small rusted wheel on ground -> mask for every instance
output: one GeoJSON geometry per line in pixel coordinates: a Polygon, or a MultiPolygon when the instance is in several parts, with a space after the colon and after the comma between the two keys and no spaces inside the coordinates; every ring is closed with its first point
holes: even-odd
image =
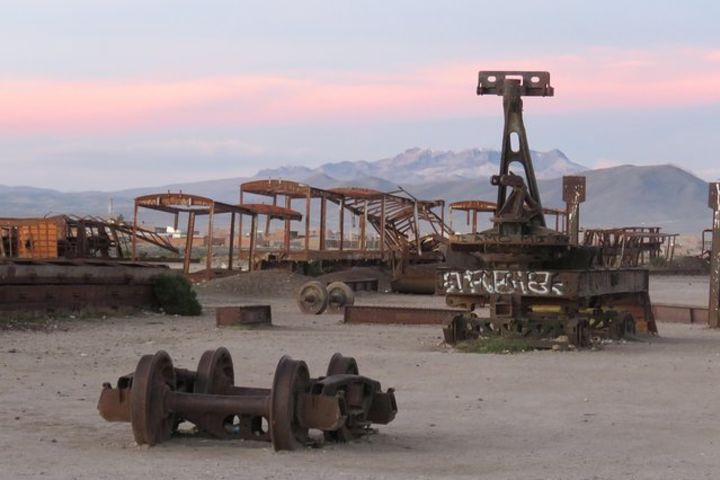
{"type": "MultiPolygon", "coordinates": [[[[344,356],[340,353],[336,353],[332,356],[328,365],[327,376],[343,374],[359,375],[359,371],[356,360],[352,357],[348,357],[344,356]]],[[[324,431],[324,437],[326,441],[337,442],[347,442],[358,436],[353,431],[346,421],[338,430],[330,431],[324,431]]]]}
{"type": "Polygon", "coordinates": [[[322,283],[315,281],[310,281],[301,286],[296,297],[299,308],[303,313],[314,314],[318,315],[324,312],[328,306],[328,292],[326,288],[322,283]]]}
{"type": "MultiPolygon", "coordinates": [[[[197,394],[206,394],[219,395],[228,394],[230,389],[234,386],[234,370],[231,356],[227,348],[221,347],[215,350],[208,350],[204,352],[198,364],[193,392],[197,394]]],[[[218,438],[228,438],[230,431],[226,426],[233,423],[233,416],[226,417],[216,415],[210,410],[204,417],[202,424],[199,428],[209,434],[218,438]]]]}
{"type": "Polygon", "coordinates": [[[356,360],[352,357],[343,356],[341,353],[336,353],[332,356],[328,366],[326,376],[329,376],[339,374],[351,374],[358,375],[359,372],[356,360]]]}
{"type": "Polygon", "coordinates": [[[328,305],[327,309],[328,313],[339,313],[343,312],[344,307],[353,305],[355,300],[355,293],[345,282],[331,282],[327,287],[328,297],[328,305]]]}
{"type": "Polygon", "coordinates": [[[269,425],[271,441],[275,450],[293,450],[307,444],[309,440],[308,429],[300,424],[298,417],[299,395],[306,393],[310,386],[310,379],[307,365],[302,361],[296,361],[286,355],[281,358],[276,369],[270,399],[270,418],[269,425]]]}
{"type": "Polygon", "coordinates": [[[204,352],[198,364],[194,389],[194,393],[205,394],[225,394],[234,384],[234,371],[232,359],[228,350],[222,346],[215,350],[208,350],[204,352]]]}
{"type": "Polygon", "coordinates": [[[131,391],[131,422],[135,441],[139,444],[155,445],[169,439],[173,431],[175,424],[174,414],[165,408],[165,394],[175,389],[175,373],[171,359],[167,353],[162,350],[153,355],[146,355],[141,358],[133,375],[133,383],[131,391]]]}

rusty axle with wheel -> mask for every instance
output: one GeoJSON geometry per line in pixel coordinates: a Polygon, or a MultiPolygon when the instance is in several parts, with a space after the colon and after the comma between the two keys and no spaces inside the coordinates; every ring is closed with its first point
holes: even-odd
{"type": "Polygon", "coordinates": [[[174,368],[169,355],[163,351],[141,357],[134,373],[120,377],[115,388],[105,383],[97,406],[100,414],[105,420],[131,422],[136,443],[154,445],[170,439],[184,420],[193,423],[202,432],[213,437],[225,439],[237,438],[272,442],[274,450],[291,450],[316,443],[309,434],[310,429],[322,431],[327,441],[346,441],[369,432],[370,424],[388,424],[398,411],[393,389],[383,392],[379,382],[360,375],[355,360],[337,353],[332,357],[325,377],[310,378],[306,363],[283,355],[276,368],[272,389],[235,386],[232,360],[228,350],[223,347],[203,353],[196,371],[174,368]]]}

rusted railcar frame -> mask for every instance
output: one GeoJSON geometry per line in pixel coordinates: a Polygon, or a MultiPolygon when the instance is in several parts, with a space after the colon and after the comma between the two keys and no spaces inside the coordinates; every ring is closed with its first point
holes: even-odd
{"type": "MultiPolygon", "coordinates": [[[[294,181],[268,179],[246,182],[240,186],[240,201],[244,202],[246,193],[272,198],[273,205],[284,199],[286,208],[291,207],[293,200],[305,200],[305,231],[304,248],[300,251],[292,250],[290,244],[290,223],[286,220],[282,250],[270,249],[263,253],[267,256],[294,262],[319,261],[363,261],[393,262],[399,265],[409,261],[440,259],[433,253],[435,248],[424,244],[428,241],[435,245],[449,234],[449,229],[445,223],[444,200],[428,201],[418,200],[401,190],[394,192],[383,192],[371,189],[352,187],[322,189],[294,181]],[[328,248],[326,243],[327,231],[327,207],[328,201],[338,206],[339,243],[335,249],[328,248]],[[346,213],[359,219],[359,244],[357,249],[348,249],[345,243],[345,227],[346,213]],[[318,249],[310,249],[311,201],[321,199],[318,249]],[[377,248],[370,248],[367,239],[368,225],[380,235],[377,248]],[[432,230],[431,239],[421,235],[421,222],[426,222],[432,230]],[[440,213],[434,212],[439,207],[440,213]]],[[[269,227],[269,222],[266,226],[266,233],[269,227]]]]}
{"type": "MultiPolygon", "coordinates": [[[[139,228],[139,209],[144,208],[163,212],[174,215],[174,223],[177,227],[179,214],[184,213],[188,216],[186,245],[184,253],[183,272],[188,275],[190,265],[195,229],[195,220],[197,215],[208,215],[208,234],[206,264],[205,272],[207,280],[212,277],[213,243],[213,230],[214,218],[216,214],[231,214],[230,231],[230,240],[227,271],[233,270],[235,228],[236,216],[240,219],[239,235],[242,239],[242,219],[244,215],[251,216],[250,248],[254,255],[255,243],[257,236],[257,217],[263,215],[268,218],[293,219],[298,220],[302,218],[301,214],[290,209],[276,206],[252,204],[242,205],[234,205],[214,200],[206,197],[181,192],[173,193],[166,193],[150,194],[137,197],[134,202],[132,258],[137,259],[137,243],[139,228]]],[[[254,270],[254,262],[250,261],[247,267],[250,271],[254,270]]]]}

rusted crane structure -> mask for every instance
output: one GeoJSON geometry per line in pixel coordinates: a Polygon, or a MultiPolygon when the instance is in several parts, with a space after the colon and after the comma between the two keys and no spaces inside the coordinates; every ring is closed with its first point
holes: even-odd
{"type": "MultiPolygon", "coordinates": [[[[498,335],[521,337],[540,346],[549,345],[560,336],[576,346],[587,345],[592,334],[619,337],[638,328],[656,332],[648,292],[648,270],[595,267],[596,248],[576,244],[575,232],[559,232],[547,227],[529,149],[523,118],[523,96],[548,97],[554,94],[549,72],[480,71],[477,91],[478,95],[497,95],[502,96],[505,120],[499,174],[492,177],[491,183],[498,188],[492,228],[479,232],[453,236],[449,250],[464,254],[470,260],[461,268],[442,272],[441,286],[449,306],[464,308],[469,312],[457,315],[444,330],[449,342],[481,336],[498,335]],[[475,314],[473,309],[485,306],[489,308],[489,315],[475,314]]],[[[585,183],[568,181],[563,195],[571,213],[567,225],[577,225],[577,207],[585,198],[585,183]]]]}

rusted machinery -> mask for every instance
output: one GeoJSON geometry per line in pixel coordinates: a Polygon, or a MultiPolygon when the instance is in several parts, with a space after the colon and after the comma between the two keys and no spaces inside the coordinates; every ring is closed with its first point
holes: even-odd
{"type": "Polygon", "coordinates": [[[327,311],[329,313],[341,313],[346,306],[353,306],[355,299],[355,295],[353,290],[346,283],[338,281],[332,282],[327,285],[317,281],[309,281],[302,285],[298,291],[296,297],[297,305],[303,313],[319,315],[327,311]]]}
{"type": "MultiPolygon", "coordinates": [[[[37,218],[0,218],[0,258],[50,259],[59,258],[73,259],[80,258],[112,258],[121,259],[130,257],[130,246],[133,233],[133,226],[117,219],[104,219],[96,217],[81,217],[65,215],[37,218]]],[[[163,249],[176,255],[179,251],[165,238],[150,230],[137,227],[134,233],[139,240],[163,249]]]]}
{"type": "Polygon", "coordinates": [[[100,415],[107,421],[131,422],[135,441],[139,444],[154,445],[168,440],[184,421],[192,423],[203,433],[219,439],[240,439],[272,442],[274,450],[292,450],[317,443],[308,432],[312,429],[321,431],[326,441],[346,441],[368,433],[372,424],[387,424],[395,418],[397,407],[393,388],[383,392],[379,382],[360,375],[355,359],[337,353],[331,357],[325,377],[311,378],[306,363],[283,356],[278,363],[271,388],[242,387],[234,385],[234,366],[228,349],[221,348],[204,352],[195,371],[175,368],[169,355],[163,351],[142,357],[133,373],[120,377],[115,388],[105,383],[98,404],[100,415]]]}
{"type": "Polygon", "coordinates": [[[69,312],[87,309],[110,310],[144,307],[154,307],[157,302],[153,289],[154,281],[158,276],[169,273],[168,267],[135,262],[92,260],[58,260],[7,259],[0,261],[0,311],[35,312],[69,312]]]}
{"type": "MultiPolygon", "coordinates": [[[[490,179],[498,192],[493,227],[481,232],[453,236],[449,249],[468,259],[462,269],[449,269],[443,272],[439,287],[445,293],[448,306],[466,308],[468,312],[455,317],[445,330],[446,339],[451,342],[482,336],[499,335],[522,337],[539,347],[552,345],[559,338],[577,346],[587,346],[592,335],[618,337],[638,329],[656,332],[648,292],[648,271],[636,269],[593,269],[597,248],[577,245],[575,232],[563,233],[547,228],[523,122],[523,96],[553,96],[549,72],[480,71],[477,93],[481,95],[493,94],[502,96],[505,119],[499,174],[490,179]],[[489,316],[480,316],[472,312],[475,307],[489,307],[489,316]]],[[[577,205],[585,198],[584,183],[565,178],[564,198],[577,219],[577,205]]],[[[568,229],[577,227],[577,222],[568,217],[568,229]]]]}

